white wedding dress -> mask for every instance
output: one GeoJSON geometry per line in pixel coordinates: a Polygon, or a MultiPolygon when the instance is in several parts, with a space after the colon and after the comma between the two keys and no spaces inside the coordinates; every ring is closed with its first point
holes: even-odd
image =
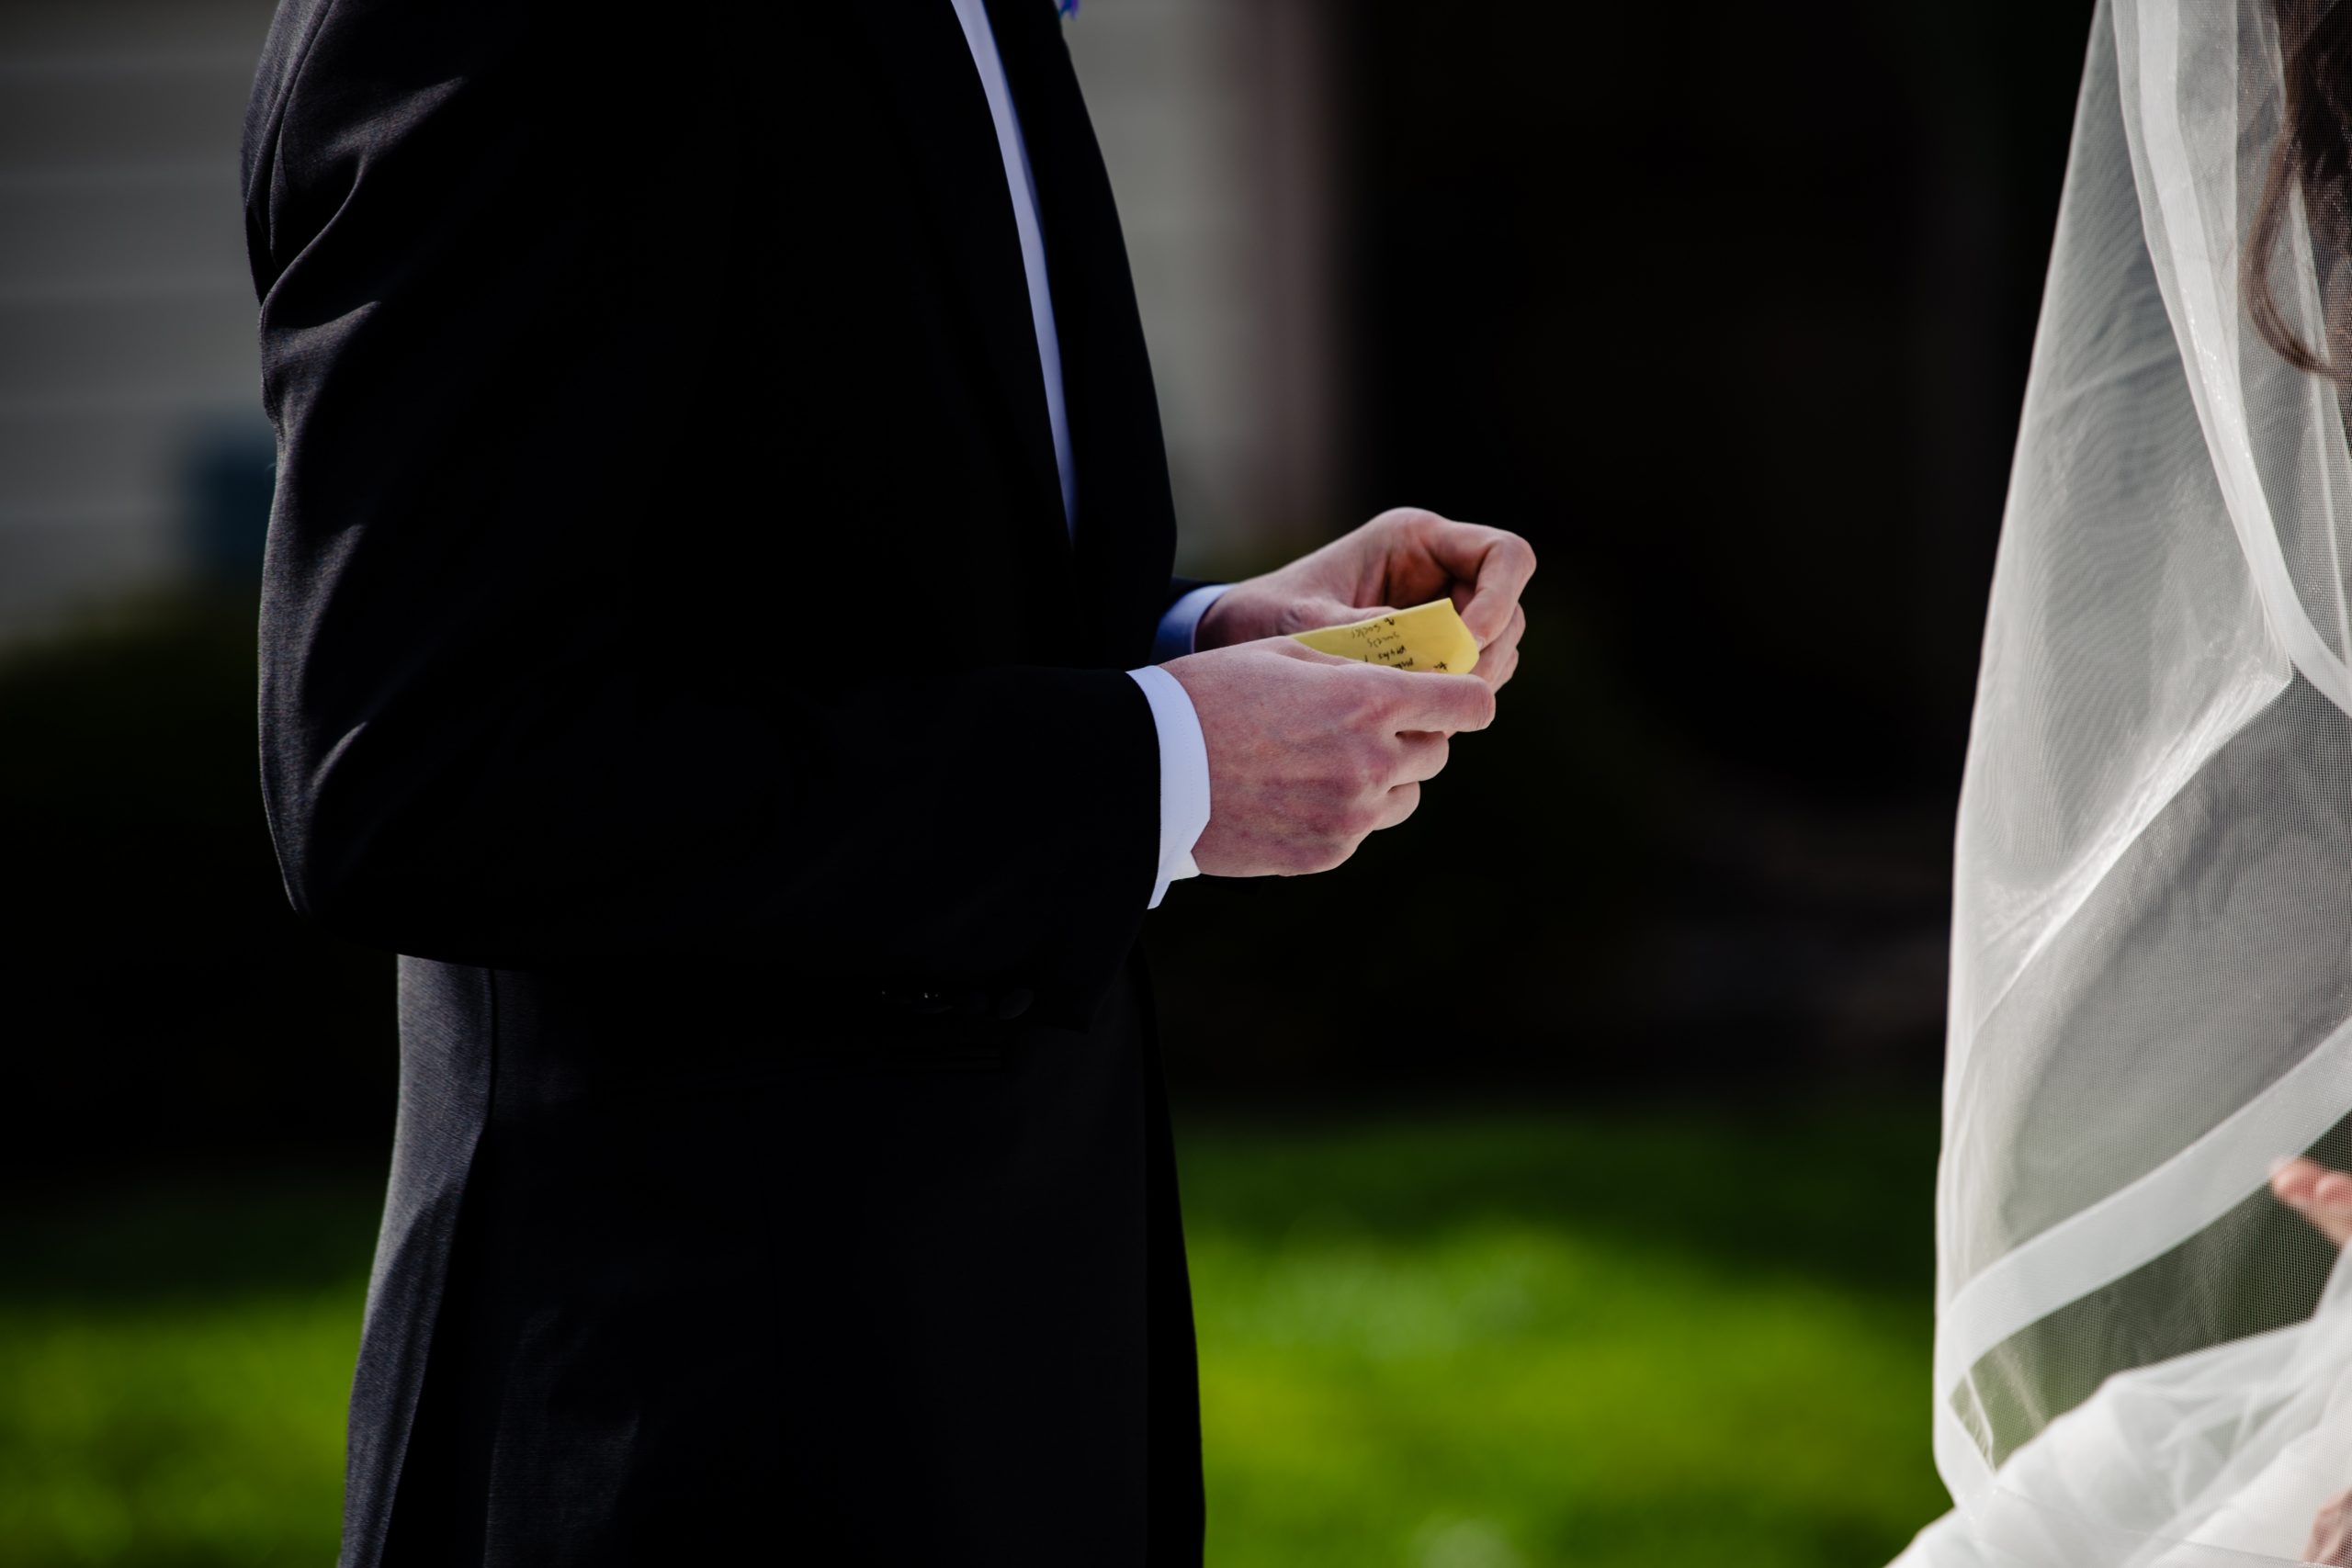
{"type": "Polygon", "coordinates": [[[2021,1568],[2025,1565],[2127,1563],[2136,1568],[2238,1568],[2256,1563],[2298,1562],[2314,1517],[2330,1500],[2352,1487],[2352,1270],[2339,1269],[2322,1312],[2313,1320],[2110,1377],[2089,1400],[2057,1417],[2009,1458],[1973,1508],[1957,1511],[1928,1529],[1898,1562],[1898,1568],[2021,1568]]]}
{"type": "MultiPolygon", "coordinates": [[[[2265,203],[2299,49],[2317,0],[2104,0],[2095,20],[1996,574],[1960,815],[1939,1230],[1938,1326],[1931,1409],[1937,1461],[1956,1504],[1901,1560],[1902,1568],[2237,1568],[2299,1562],[2317,1509],[2352,1486],[2352,1286],[2337,1256],[2265,1192],[2273,1162],[2293,1153],[2352,1166],[2352,474],[2337,382],[2290,365],[2275,339],[2327,348],[2352,276],[2330,187],[2290,165],[2279,203],[2265,203]],[[2253,300],[2270,301],[2279,331],[2258,332],[2253,300]]],[[[2352,95],[2352,57],[2323,74],[2352,95]]]]}

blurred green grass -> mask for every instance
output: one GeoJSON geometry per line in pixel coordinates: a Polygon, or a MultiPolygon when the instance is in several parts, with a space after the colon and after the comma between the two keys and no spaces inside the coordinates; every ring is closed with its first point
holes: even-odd
{"type": "MultiPolygon", "coordinates": [[[[1814,1568],[1882,1562],[1943,1503],[1926,1450],[1932,1109],[1756,1106],[1709,1111],[1473,1112],[1296,1125],[1189,1118],[1182,1173],[1201,1337],[1212,1563],[1218,1568],[1655,1568],[1668,1562],[1814,1568]]],[[[368,1183],[293,1179],[127,1190],[0,1219],[0,1562],[29,1565],[317,1564],[333,1560],[339,1494],[342,1417],[378,1198],[368,1183]]]]}

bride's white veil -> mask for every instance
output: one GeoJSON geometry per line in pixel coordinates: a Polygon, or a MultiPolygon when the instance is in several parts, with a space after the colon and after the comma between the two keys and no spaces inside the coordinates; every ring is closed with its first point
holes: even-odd
{"type": "MultiPolygon", "coordinates": [[[[2352,1165],[2352,473],[2336,381],[2290,363],[2279,344],[2342,345],[2328,325],[2346,267],[2316,185],[2289,165],[2274,225],[2261,222],[2289,97],[2283,60],[2327,5],[2262,0],[2105,0],[2095,19],[1993,592],[1958,830],[1933,1398],[1936,1459],[1958,1506],[1913,1549],[1917,1563],[2233,1565],[2299,1561],[2315,1509],[2352,1485],[2352,1287],[2329,1284],[2338,1256],[2265,1191],[2273,1161],[2296,1152],[2352,1165]]],[[[2352,64],[2328,87],[2352,99],[2352,64]]]]}

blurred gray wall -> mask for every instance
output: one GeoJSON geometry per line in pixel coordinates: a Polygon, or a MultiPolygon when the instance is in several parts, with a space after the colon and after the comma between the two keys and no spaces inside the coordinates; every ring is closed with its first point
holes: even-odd
{"type": "MultiPolygon", "coordinates": [[[[260,0],[0,0],[0,638],[18,637],[133,590],[205,571],[232,576],[251,568],[234,536],[259,532],[254,484],[266,488],[269,435],[258,412],[253,303],[243,253],[236,160],[243,104],[270,7],[260,0]]],[[[1067,27],[1122,206],[1161,395],[1189,566],[1248,565],[1325,531],[1332,417],[1322,0],[1088,0],[1067,27]]]]}
{"type": "Polygon", "coordinates": [[[208,477],[225,465],[266,466],[267,431],[258,411],[253,302],[243,254],[236,160],[243,109],[270,7],[254,0],[7,0],[0,6],[0,636],[47,626],[65,611],[193,570],[205,544],[208,477]]]}
{"type": "Polygon", "coordinates": [[[1332,517],[1332,466],[1340,414],[1333,295],[1341,269],[1333,250],[1335,187],[1329,12],[1325,0],[1085,0],[1065,28],[1118,199],[1160,400],[1182,532],[1180,564],[1207,573],[1269,564],[1355,520],[1332,517]]]}

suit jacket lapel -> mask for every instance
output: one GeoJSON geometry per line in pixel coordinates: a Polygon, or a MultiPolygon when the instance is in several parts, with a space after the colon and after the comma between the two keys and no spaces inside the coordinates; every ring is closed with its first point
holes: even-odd
{"type": "Polygon", "coordinates": [[[978,73],[949,0],[844,0],[862,20],[880,56],[880,74],[893,85],[910,149],[928,191],[951,288],[960,292],[1038,513],[1066,549],[1068,535],[1024,276],[1005,172],[978,73]]]}
{"type": "Polygon", "coordinates": [[[1077,476],[1077,560],[1080,613],[1097,660],[1135,663],[1146,656],[1159,604],[1165,599],[1173,551],[1174,526],[1165,453],[1151,373],[1113,193],[1051,0],[986,0],[1024,130],[1045,232],[1077,476]]]}

